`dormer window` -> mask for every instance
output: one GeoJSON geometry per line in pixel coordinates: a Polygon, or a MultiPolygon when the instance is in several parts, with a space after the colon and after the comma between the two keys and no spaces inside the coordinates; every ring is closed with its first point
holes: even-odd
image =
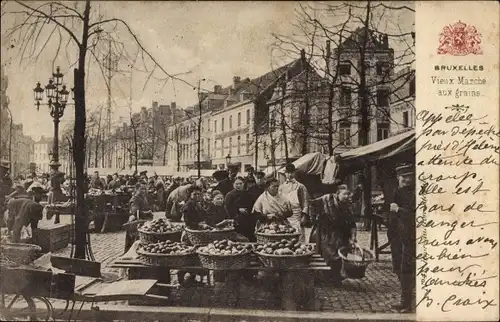
{"type": "Polygon", "coordinates": [[[339,64],[339,75],[342,76],[350,75],[351,73],[351,67],[350,62],[343,62],[339,64]]]}

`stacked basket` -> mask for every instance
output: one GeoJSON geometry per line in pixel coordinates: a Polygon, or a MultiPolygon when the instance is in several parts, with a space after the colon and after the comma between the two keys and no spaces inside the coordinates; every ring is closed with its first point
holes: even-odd
{"type": "Polygon", "coordinates": [[[207,269],[218,270],[227,270],[242,269],[246,268],[250,265],[252,257],[251,248],[250,244],[245,245],[240,243],[230,241],[226,239],[225,240],[217,241],[205,247],[198,248],[197,252],[202,266],[207,269]],[[216,247],[221,250],[215,252],[213,251],[216,247]],[[233,251],[225,250],[223,249],[233,249],[233,251]]]}
{"type": "Polygon", "coordinates": [[[234,232],[234,228],[227,229],[221,230],[193,230],[186,227],[184,229],[189,240],[192,244],[198,246],[202,246],[207,245],[217,240],[230,239],[234,232]]]}

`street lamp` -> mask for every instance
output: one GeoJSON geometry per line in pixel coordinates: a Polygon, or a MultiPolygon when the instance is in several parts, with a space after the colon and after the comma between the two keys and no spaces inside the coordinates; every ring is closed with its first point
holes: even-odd
{"type": "Polygon", "coordinates": [[[231,163],[231,156],[232,155],[228,154],[225,159],[226,159],[226,164],[228,167],[231,163]]]}
{"type": "Polygon", "coordinates": [[[64,76],[59,66],[58,66],[52,76],[49,80],[47,85],[43,88],[40,82],[37,82],[36,86],[33,90],[34,94],[35,105],[39,111],[40,105],[48,105],[50,114],[53,119],[54,125],[54,134],[52,151],[51,156],[50,167],[56,175],[59,171],[58,171],[61,164],[59,162],[59,126],[60,120],[64,114],[64,111],[67,105],[68,97],[70,93],[67,89],[66,85],[63,85],[63,78],[64,76]],[[46,104],[42,104],[44,94],[44,92],[48,101],[46,104]]]}

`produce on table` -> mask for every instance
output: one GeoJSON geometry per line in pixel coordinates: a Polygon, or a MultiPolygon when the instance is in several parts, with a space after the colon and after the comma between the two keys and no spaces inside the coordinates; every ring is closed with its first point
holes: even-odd
{"type": "Polygon", "coordinates": [[[214,227],[210,226],[209,225],[200,223],[198,226],[200,229],[197,231],[223,231],[234,230],[234,222],[231,220],[229,220],[225,222],[218,225],[214,227]]]}
{"type": "Polygon", "coordinates": [[[213,255],[230,255],[243,254],[249,252],[252,248],[251,244],[246,244],[232,241],[227,239],[216,241],[198,249],[198,251],[204,254],[213,255]]]}
{"type": "Polygon", "coordinates": [[[150,243],[145,245],[141,245],[142,250],[147,253],[161,254],[170,255],[187,255],[192,254],[196,251],[194,246],[189,246],[185,244],[179,242],[175,242],[168,240],[167,241],[163,241],[155,243],[150,243]]]}
{"type": "Polygon", "coordinates": [[[164,218],[158,218],[151,221],[146,222],[140,229],[141,231],[153,233],[163,233],[176,232],[182,230],[182,225],[178,224],[174,224],[170,222],[164,218]]]}
{"type": "Polygon", "coordinates": [[[280,224],[272,223],[270,224],[266,224],[261,226],[257,229],[257,233],[272,234],[290,234],[297,233],[297,230],[293,227],[289,225],[284,224],[280,224]]]}
{"type": "Polygon", "coordinates": [[[103,190],[100,189],[90,188],[87,193],[87,195],[94,196],[98,196],[103,194],[104,193],[103,190]]]}
{"type": "Polygon", "coordinates": [[[255,245],[254,248],[255,252],[260,253],[271,255],[303,255],[313,253],[314,249],[313,245],[308,245],[297,242],[299,240],[295,238],[291,240],[282,239],[282,240],[278,242],[260,243],[255,245]]]}

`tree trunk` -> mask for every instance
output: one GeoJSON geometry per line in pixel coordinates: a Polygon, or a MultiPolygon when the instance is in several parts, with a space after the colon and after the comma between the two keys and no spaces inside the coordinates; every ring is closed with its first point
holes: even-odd
{"type": "Polygon", "coordinates": [[[85,259],[86,250],[87,227],[87,220],[85,210],[85,178],[84,173],[85,151],[84,152],[85,142],[86,112],[85,99],[85,68],[89,29],[90,7],[90,1],[87,0],[85,6],[82,40],[79,52],[78,69],[75,69],[74,77],[75,93],[75,115],[74,138],[74,148],[73,152],[76,178],[76,203],[75,226],[75,253],[74,257],[80,259],[85,259]]]}

